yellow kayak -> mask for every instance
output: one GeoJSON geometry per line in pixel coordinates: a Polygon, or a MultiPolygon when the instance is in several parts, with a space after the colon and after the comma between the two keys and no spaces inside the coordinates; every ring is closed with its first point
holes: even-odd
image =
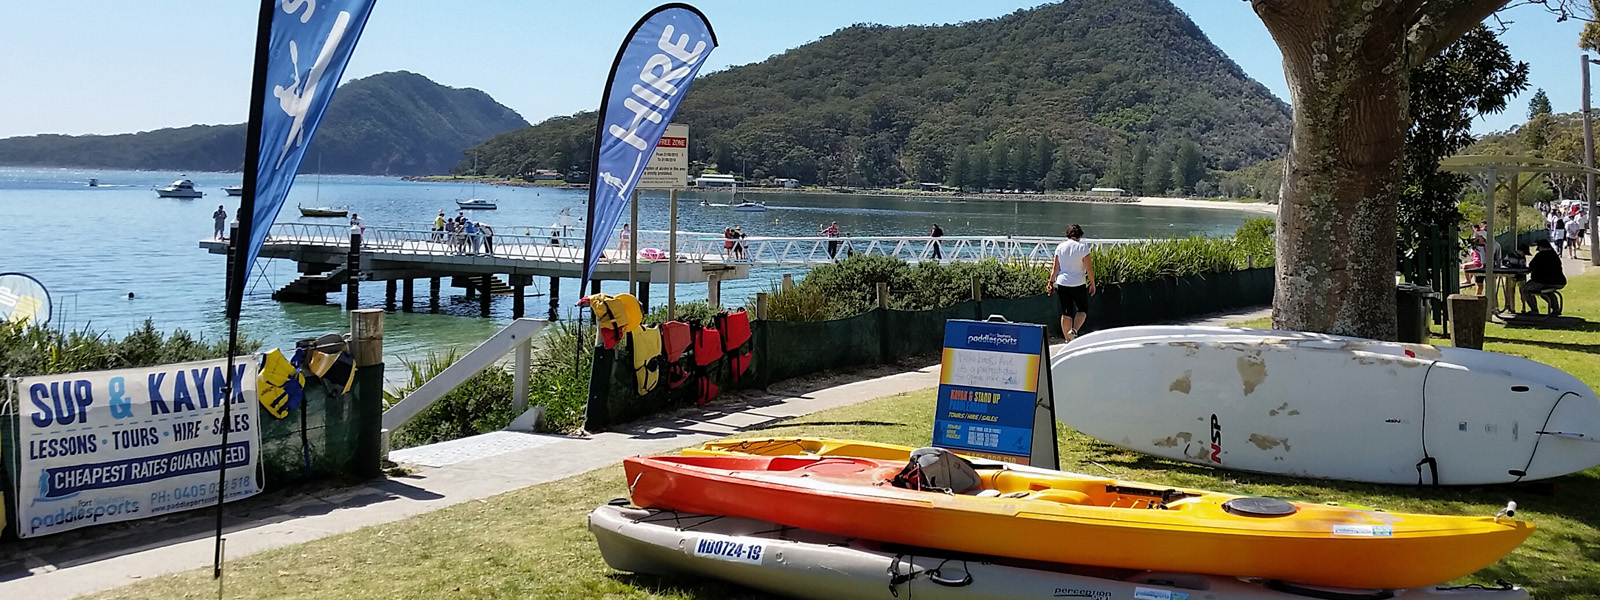
{"type": "Polygon", "coordinates": [[[895,488],[886,482],[909,457],[913,447],[842,440],[792,438],[712,442],[681,457],[634,458],[624,462],[636,505],[762,519],[801,528],[892,543],[1047,562],[1262,578],[1345,588],[1390,589],[1436,585],[1483,569],[1513,550],[1533,532],[1533,525],[1512,518],[1418,515],[1241,496],[1024,467],[980,467],[982,489],[958,495],[895,488]]]}

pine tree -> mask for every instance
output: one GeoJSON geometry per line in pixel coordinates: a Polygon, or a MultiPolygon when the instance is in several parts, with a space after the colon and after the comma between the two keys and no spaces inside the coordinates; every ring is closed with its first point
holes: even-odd
{"type": "Polygon", "coordinates": [[[1035,169],[1034,174],[1037,181],[1037,189],[1043,190],[1049,188],[1047,181],[1055,166],[1055,148],[1053,143],[1047,135],[1038,139],[1034,146],[1034,161],[1035,169]]]}
{"type": "Polygon", "coordinates": [[[1145,170],[1151,156],[1148,143],[1142,139],[1134,144],[1130,160],[1125,165],[1118,177],[1120,187],[1135,195],[1144,195],[1145,191],[1143,186],[1145,170]]]}
{"type": "Polygon", "coordinates": [[[1528,111],[1528,118],[1531,120],[1541,115],[1548,115],[1552,113],[1552,109],[1548,95],[1542,88],[1539,88],[1531,98],[1528,111]]]}
{"type": "Polygon", "coordinates": [[[1168,143],[1160,146],[1156,152],[1149,158],[1145,168],[1141,195],[1163,195],[1173,187],[1173,157],[1175,153],[1172,143],[1168,143]]]}
{"type": "Polygon", "coordinates": [[[957,150],[952,167],[948,171],[946,180],[946,184],[959,189],[968,186],[970,165],[969,153],[967,147],[962,147],[957,150]]]}
{"type": "Polygon", "coordinates": [[[1011,149],[1010,158],[1012,165],[1012,187],[1019,190],[1034,189],[1036,179],[1033,170],[1033,145],[1029,139],[1024,138],[1011,149]]]}
{"type": "Polygon", "coordinates": [[[1006,189],[1011,185],[1013,170],[1010,160],[1010,139],[1005,137],[999,137],[994,140],[989,153],[989,187],[1000,189],[1006,189]]]}
{"type": "Polygon", "coordinates": [[[1063,190],[1076,188],[1078,176],[1076,167],[1070,157],[1064,152],[1055,153],[1055,161],[1046,180],[1046,188],[1052,190],[1063,190]]]}
{"type": "Polygon", "coordinates": [[[989,155],[981,148],[974,148],[971,154],[971,168],[969,176],[969,185],[974,188],[980,191],[988,186],[990,174],[989,155]]]}
{"type": "Polygon", "coordinates": [[[1206,165],[1200,146],[1192,140],[1185,140],[1179,144],[1173,166],[1174,183],[1184,193],[1193,192],[1195,184],[1202,180],[1206,174],[1206,165]]]}

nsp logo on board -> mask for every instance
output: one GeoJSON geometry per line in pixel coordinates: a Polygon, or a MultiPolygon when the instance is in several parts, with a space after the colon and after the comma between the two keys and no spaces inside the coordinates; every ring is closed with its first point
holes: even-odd
{"type": "Polygon", "coordinates": [[[1222,449],[1221,442],[1222,441],[1220,423],[1217,415],[1214,412],[1210,417],[1210,428],[1211,452],[1209,457],[1211,461],[1217,464],[1223,464],[1220,455],[1222,449]]]}
{"type": "Polygon", "coordinates": [[[973,325],[968,328],[966,342],[975,349],[985,348],[1016,350],[1019,346],[1020,342],[1017,337],[997,327],[985,327],[981,325],[973,325]]]}

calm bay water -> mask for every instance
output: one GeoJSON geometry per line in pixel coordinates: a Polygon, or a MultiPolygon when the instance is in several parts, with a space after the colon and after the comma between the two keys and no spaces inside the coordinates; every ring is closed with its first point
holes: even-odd
{"type": "MultiPolygon", "coordinates": [[[[211,235],[211,214],[220,203],[232,215],[239,202],[220,189],[243,181],[240,173],[194,173],[0,167],[0,272],[25,272],[41,280],[52,292],[57,323],[69,329],[87,328],[120,336],[150,317],[161,331],[181,328],[211,340],[225,339],[223,257],[200,250],[196,242],[211,235]],[[153,190],[185,176],[207,195],[199,200],[157,198],[153,190]],[[98,178],[100,187],[87,187],[89,178],[98,178]]],[[[771,207],[767,213],[737,213],[724,206],[700,206],[701,193],[710,203],[728,203],[730,191],[688,192],[680,196],[680,230],[720,232],[726,226],[741,225],[750,236],[812,236],[824,224],[836,220],[847,235],[925,235],[935,221],[950,235],[1060,236],[1068,223],[1080,223],[1091,238],[1154,237],[1229,233],[1250,215],[1224,209],[1147,207],[1130,205],[900,198],[872,196],[764,193],[756,197],[771,207]]],[[[373,228],[430,222],[440,209],[456,215],[454,201],[472,196],[497,200],[499,211],[476,211],[472,216],[510,234],[515,227],[551,225],[564,207],[581,217],[585,191],[411,182],[382,177],[301,175],[278,222],[345,223],[344,219],[301,218],[294,206],[347,206],[373,228]]],[[[440,314],[391,312],[386,318],[386,350],[393,356],[412,357],[449,346],[470,348],[510,321],[511,298],[495,297],[491,319],[478,318],[477,305],[446,286],[440,314]]],[[[290,347],[296,339],[346,329],[348,316],[341,307],[277,303],[269,295],[298,276],[290,261],[264,260],[253,274],[241,324],[242,332],[273,347],[290,347]]],[[[723,282],[724,302],[735,304],[773,286],[789,269],[757,268],[750,279],[723,282]]],[[[668,205],[666,194],[645,194],[640,204],[641,229],[667,229],[668,205]]],[[[383,308],[383,284],[367,283],[362,288],[362,308],[383,308]]],[[[575,281],[561,285],[560,312],[565,319],[579,295],[575,281]]],[[[706,286],[687,284],[678,287],[680,301],[704,299],[706,286]]],[[[527,298],[529,316],[545,316],[550,298],[527,298]]],[[[665,303],[665,284],[652,287],[652,303],[665,303]]],[[[605,292],[625,292],[625,283],[607,282],[605,292]]],[[[536,277],[533,291],[547,292],[547,280],[536,277]]],[[[427,287],[419,281],[417,299],[425,303],[427,287]]]]}

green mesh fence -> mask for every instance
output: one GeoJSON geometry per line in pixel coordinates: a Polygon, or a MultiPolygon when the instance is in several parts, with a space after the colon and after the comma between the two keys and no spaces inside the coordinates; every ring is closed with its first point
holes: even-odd
{"type": "MultiPolygon", "coordinates": [[[[710,370],[711,379],[720,389],[763,387],[784,380],[838,368],[881,364],[914,355],[940,351],[945,324],[948,319],[982,319],[999,314],[1011,321],[1047,325],[1052,336],[1060,336],[1059,304],[1053,295],[1044,294],[1024,298],[971,300],[947,307],[922,311],[872,310],[849,318],[819,322],[752,321],[754,358],[748,372],[738,383],[732,382],[725,359],[710,370]]],[[[1194,316],[1271,303],[1275,271],[1264,268],[1237,272],[1104,286],[1091,299],[1086,331],[1186,319],[1194,316]]],[[[637,395],[631,357],[624,345],[618,348],[607,402],[612,423],[626,422],[670,407],[694,404],[690,390],[669,391],[665,379],[650,395],[637,395]]]]}

